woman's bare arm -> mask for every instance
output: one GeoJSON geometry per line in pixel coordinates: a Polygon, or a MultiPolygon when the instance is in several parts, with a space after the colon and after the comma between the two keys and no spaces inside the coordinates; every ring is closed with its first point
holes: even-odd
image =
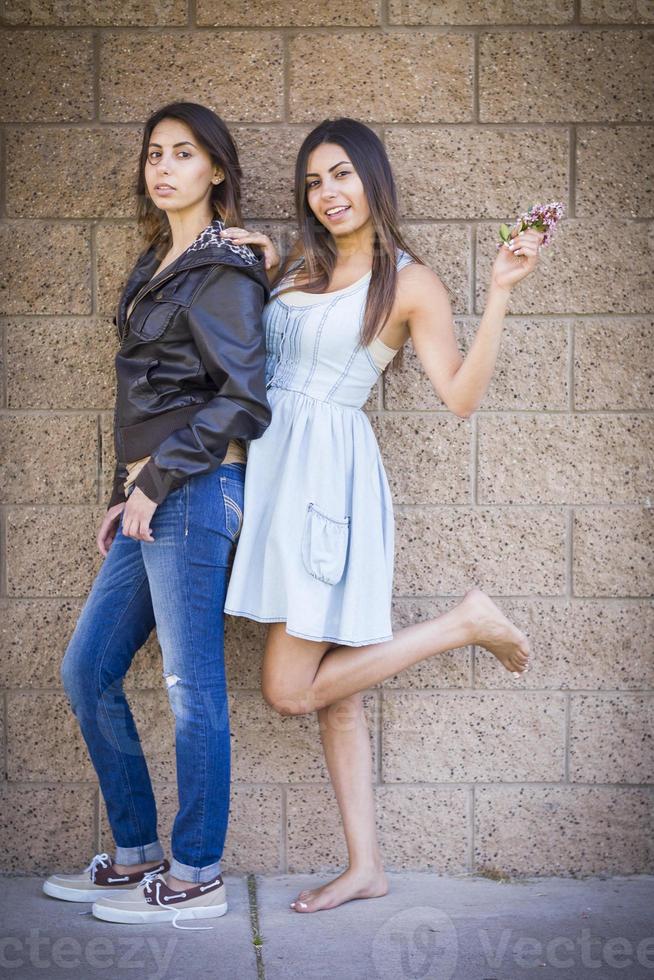
{"type": "Polygon", "coordinates": [[[536,267],[538,246],[544,235],[530,229],[521,237],[520,248],[516,253],[502,247],[494,264],[485,308],[475,337],[466,356],[462,358],[455,336],[452,310],[447,292],[437,275],[425,266],[410,264],[399,272],[400,301],[416,353],[435,390],[446,406],[461,418],[468,418],[482,403],[495,370],[505,316],[512,287],[536,267]]]}

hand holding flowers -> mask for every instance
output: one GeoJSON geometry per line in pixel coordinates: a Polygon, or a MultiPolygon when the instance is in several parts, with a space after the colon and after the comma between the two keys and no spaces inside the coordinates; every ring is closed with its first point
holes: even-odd
{"type": "Polygon", "coordinates": [[[549,245],[557,223],[564,213],[564,206],[560,201],[547,204],[536,205],[519,217],[510,229],[505,223],[500,226],[500,240],[497,244],[498,254],[493,266],[491,284],[501,289],[509,290],[536,269],[540,249],[549,245]]]}

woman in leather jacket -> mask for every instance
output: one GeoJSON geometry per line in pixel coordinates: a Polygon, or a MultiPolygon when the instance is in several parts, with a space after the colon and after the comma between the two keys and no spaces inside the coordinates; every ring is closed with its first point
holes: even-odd
{"type": "Polygon", "coordinates": [[[94,902],[93,913],[102,919],[123,922],[218,916],[228,909],[219,867],[227,828],[230,782],[230,741],[223,649],[223,608],[230,566],[242,519],[245,462],[244,441],[259,438],[271,420],[265,385],[265,350],[261,314],[269,293],[264,258],[220,236],[226,224],[240,224],[240,169],[236,147],[223,121],[210,109],[191,103],[174,103],[155,112],[145,124],[137,184],[139,226],[148,240],[122,291],[115,321],[120,345],[116,357],[117,391],[114,434],[117,461],[110,500],[97,539],[104,561],[82,611],[62,663],[61,676],[100,782],[116,847],[115,855],[98,854],[80,875],[52,875],[44,884],[45,892],[60,899],[94,902]],[[123,679],[135,655],[155,626],[163,656],[163,674],[175,721],[179,807],[172,833],[172,864],[168,865],[158,838],[155,799],[137,731],[123,691],[123,679]]]}

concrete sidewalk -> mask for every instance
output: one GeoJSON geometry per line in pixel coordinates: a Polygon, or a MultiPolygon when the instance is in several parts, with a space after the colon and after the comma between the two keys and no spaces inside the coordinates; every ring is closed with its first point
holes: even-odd
{"type": "Polygon", "coordinates": [[[185,933],[167,923],[145,927],[115,925],[96,920],[87,914],[90,906],[59,902],[42,894],[40,877],[2,877],[2,928],[0,938],[0,977],[90,980],[139,977],[154,980],[192,980],[204,976],[221,980],[412,980],[517,980],[536,977],[540,980],[654,980],[654,876],[599,878],[529,878],[503,883],[472,875],[450,877],[424,873],[391,873],[391,891],[385,898],[350,903],[326,913],[297,914],[288,905],[299,889],[326,880],[326,876],[226,877],[230,912],[222,918],[180,925],[212,925],[212,929],[185,933]]]}

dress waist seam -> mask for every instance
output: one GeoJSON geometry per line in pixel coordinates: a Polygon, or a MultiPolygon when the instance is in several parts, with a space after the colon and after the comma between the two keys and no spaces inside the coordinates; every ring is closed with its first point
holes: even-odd
{"type": "Polygon", "coordinates": [[[306,392],[301,390],[272,384],[274,385],[269,385],[268,391],[272,390],[288,392],[311,401],[362,414],[365,414],[362,407],[355,406],[340,402],[333,399],[329,399],[319,398],[306,392]]]}

